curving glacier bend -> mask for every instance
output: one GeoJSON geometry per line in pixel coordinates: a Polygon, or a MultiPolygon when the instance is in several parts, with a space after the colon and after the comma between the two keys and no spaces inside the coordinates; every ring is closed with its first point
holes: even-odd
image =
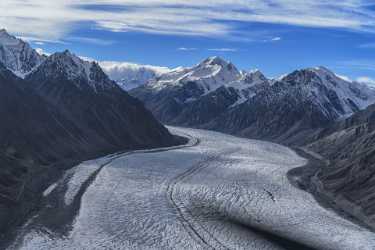
{"type": "MultiPolygon", "coordinates": [[[[38,213],[24,226],[18,237],[8,249],[335,249],[339,250],[375,249],[375,234],[344,219],[333,212],[320,206],[310,194],[296,188],[289,183],[287,176],[289,170],[306,164],[306,160],[300,157],[293,151],[285,147],[270,143],[244,139],[209,131],[180,128],[170,128],[175,134],[188,135],[192,138],[189,146],[164,150],[143,151],[110,156],[96,160],[85,162],[69,171],[62,180],[46,191],[46,206],[52,206],[48,202],[49,197],[58,196],[67,207],[80,195],[80,206],[75,218],[65,233],[55,230],[38,213]],[[90,177],[90,183],[81,195],[79,191],[81,186],[85,185],[90,177]]],[[[51,220],[58,216],[54,213],[46,215],[51,220]]]]}

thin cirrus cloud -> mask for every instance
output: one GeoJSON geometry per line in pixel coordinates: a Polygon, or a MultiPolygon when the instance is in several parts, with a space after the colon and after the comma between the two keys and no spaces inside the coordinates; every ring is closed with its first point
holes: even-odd
{"type": "Polygon", "coordinates": [[[280,41],[283,39],[280,37],[275,37],[271,39],[271,41],[276,42],[276,41],[280,41]]]}
{"type": "Polygon", "coordinates": [[[198,48],[188,47],[181,47],[176,49],[179,51],[196,51],[197,49],[198,48]]]}
{"type": "Polygon", "coordinates": [[[69,37],[68,36],[67,41],[72,42],[80,42],[92,44],[98,45],[105,46],[111,45],[115,43],[115,41],[111,40],[100,39],[96,38],[82,37],[69,37]]]}
{"type": "Polygon", "coordinates": [[[375,61],[373,60],[347,60],[349,61],[344,61],[338,62],[336,68],[351,69],[361,70],[368,71],[375,71],[375,61]]]}
{"type": "Polygon", "coordinates": [[[359,48],[368,49],[375,49],[375,42],[373,43],[368,43],[359,45],[359,48]]]}
{"type": "Polygon", "coordinates": [[[237,26],[236,22],[284,24],[289,25],[308,27],[335,28],[367,32],[375,32],[375,12],[366,0],[347,0],[335,1],[319,0],[311,1],[289,0],[271,0],[267,1],[261,0],[222,0],[212,1],[190,0],[77,0],[56,0],[52,1],[38,0],[1,0],[0,9],[6,10],[0,15],[0,26],[6,28],[19,35],[51,40],[59,40],[71,33],[78,27],[84,23],[91,23],[95,28],[118,32],[135,31],[139,32],[175,35],[230,37],[241,36],[241,29],[237,26]]]}
{"type": "MultiPolygon", "coordinates": [[[[223,52],[236,52],[239,50],[236,48],[209,48],[205,50],[208,50],[206,51],[223,52]]],[[[182,51],[187,52],[196,51],[200,50],[198,48],[190,47],[181,47],[176,49],[179,51],[182,51]]]]}

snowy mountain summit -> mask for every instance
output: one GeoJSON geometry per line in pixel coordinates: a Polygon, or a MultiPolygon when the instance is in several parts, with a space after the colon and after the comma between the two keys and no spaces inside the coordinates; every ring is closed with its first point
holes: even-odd
{"type": "Polygon", "coordinates": [[[96,62],[89,62],[84,60],[73,54],[70,51],[66,50],[62,52],[55,53],[48,57],[40,66],[29,74],[34,76],[31,77],[35,79],[35,75],[40,76],[41,80],[48,79],[53,81],[59,84],[64,81],[68,81],[75,84],[80,90],[90,87],[96,92],[100,90],[110,89],[118,86],[112,81],[107,76],[96,62]]]}
{"type": "Polygon", "coordinates": [[[38,53],[27,43],[9,34],[5,29],[0,29],[0,60],[7,68],[20,77],[24,77],[28,73],[39,65],[44,61],[46,57],[38,53]]]}
{"type": "Polygon", "coordinates": [[[320,106],[322,110],[336,118],[350,115],[353,113],[363,109],[375,102],[375,91],[363,84],[348,81],[338,76],[331,71],[324,67],[317,67],[315,68],[309,68],[295,71],[292,73],[281,79],[281,81],[287,84],[285,87],[287,91],[290,89],[298,88],[305,97],[313,101],[316,105],[320,106]]]}
{"type": "Polygon", "coordinates": [[[152,81],[150,81],[149,86],[153,88],[158,90],[169,87],[180,86],[193,82],[205,93],[213,91],[222,86],[226,84],[234,81],[240,78],[241,74],[235,66],[231,63],[226,61],[219,57],[211,57],[206,59],[197,65],[190,68],[178,68],[172,71],[162,75],[152,81]]]}

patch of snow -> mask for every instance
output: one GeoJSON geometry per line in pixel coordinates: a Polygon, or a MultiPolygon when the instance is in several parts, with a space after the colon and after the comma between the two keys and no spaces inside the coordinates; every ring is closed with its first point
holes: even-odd
{"type": "Polygon", "coordinates": [[[57,182],[52,184],[51,184],[48,188],[43,191],[43,195],[44,197],[48,196],[57,186],[58,184],[57,182]]]}

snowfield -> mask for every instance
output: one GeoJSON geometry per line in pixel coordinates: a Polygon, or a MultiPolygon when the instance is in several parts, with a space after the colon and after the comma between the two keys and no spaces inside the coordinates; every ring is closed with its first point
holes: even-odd
{"type": "MultiPolygon", "coordinates": [[[[375,234],[344,219],[333,212],[320,206],[310,194],[296,188],[289,183],[287,176],[289,170],[306,164],[306,160],[300,157],[293,151],[285,147],[270,143],[238,138],[214,132],[181,128],[169,128],[176,134],[188,135],[192,138],[190,144],[185,147],[119,154],[81,164],[69,172],[59,184],[68,183],[65,193],[60,194],[68,204],[72,201],[79,188],[89,177],[94,172],[107,161],[82,196],[80,208],[68,234],[60,234],[39,222],[29,222],[13,245],[8,249],[310,249],[335,249],[340,250],[375,249],[375,234]]],[[[56,193],[61,188],[57,187],[47,196],[56,193]]]]}

